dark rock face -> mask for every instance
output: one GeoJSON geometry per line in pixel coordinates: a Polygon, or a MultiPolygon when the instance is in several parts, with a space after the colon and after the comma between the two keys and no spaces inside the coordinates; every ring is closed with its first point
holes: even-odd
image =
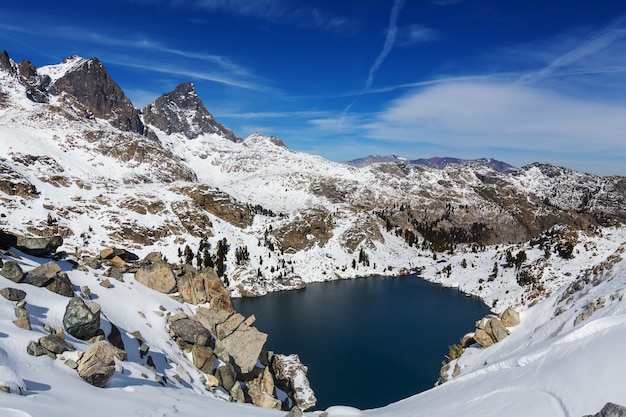
{"type": "Polygon", "coordinates": [[[13,65],[13,63],[9,56],[7,51],[3,50],[0,54],[0,68],[3,69],[8,72],[13,74],[16,71],[13,65]]]}
{"type": "Polygon", "coordinates": [[[0,248],[3,249],[7,250],[11,247],[15,246],[17,242],[17,237],[14,235],[0,230],[0,248]]]}
{"type": "Polygon", "coordinates": [[[214,117],[206,108],[198,96],[192,83],[182,83],[174,91],[163,95],[143,109],[145,123],[151,125],[168,134],[181,133],[189,139],[193,139],[205,133],[214,133],[236,142],[241,142],[240,138],[236,137],[232,131],[223,125],[215,121],[214,117]]]}
{"type": "Polygon", "coordinates": [[[100,325],[100,319],[99,315],[94,314],[90,308],[86,305],[82,299],[78,297],[74,297],[69,302],[63,318],[63,326],[68,333],[77,338],[83,340],[87,340],[95,336],[98,332],[100,325]]]}
{"type": "Polygon", "coordinates": [[[143,134],[144,126],[140,119],[138,110],[134,108],[132,104],[120,87],[110,76],[100,61],[95,58],[84,62],[57,80],[50,86],[48,91],[55,95],[68,94],[75,98],[78,104],[83,107],[88,117],[95,117],[109,120],[112,125],[122,130],[143,134]]]}

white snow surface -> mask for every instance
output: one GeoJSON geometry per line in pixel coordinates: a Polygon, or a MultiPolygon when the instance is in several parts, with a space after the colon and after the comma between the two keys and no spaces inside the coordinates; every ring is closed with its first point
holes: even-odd
{"type": "MultiPolygon", "coordinates": [[[[626,405],[626,391],[623,387],[626,364],[621,358],[626,339],[626,262],[623,258],[626,228],[603,228],[578,233],[573,259],[563,259],[555,255],[542,264],[543,251],[529,243],[493,246],[477,253],[460,245],[452,255],[441,255],[435,260],[431,252],[409,248],[402,239],[380,228],[384,241],[373,241],[368,250],[371,267],[346,268],[356,256],[342,249],[341,234],[368,218],[311,190],[339,183],[350,189],[353,203],[364,206],[372,199],[392,202],[399,191],[410,194],[446,192],[447,175],[462,175],[467,187],[479,182],[477,178],[451,166],[443,170],[421,171],[419,184],[411,177],[383,175],[377,165],[360,169],[330,162],[318,156],[295,152],[262,135],[254,135],[237,144],[216,135],[203,135],[191,141],[180,135],[167,135],[151,127],[164,147],[195,171],[199,183],[207,183],[244,203],[254,204],[295,218],[306,210],[323,208],[335,214],[334,234],[322,248],[318,244],[295,254],[284,254],[283,259],[292,263],[305,282],[381,274],[395,275],[417,267],[425,279],[480,296],[497,313],[511,306],[521,311],[521,324],[511,329],[511,336],[488,348],[471,347],[449,367],[461,369],[460,375],[435,388],[382,408],[362,411],[339,404],[327,410],[328,416],[547,416],[575,417],[596,413],[608,401],[626,405]],[[518,286],[514,268],[501,267],[508,249],[515,253],[525,250],[529,264],[541,264],[541,289],[518,286]],[[592,314],[575,324],[577,316],[592,306],[601,306],[592,314]],[[581,289],[562,297],[572,282],[580,282],[581,289]],[[497,274],[491,279],[493,264],[501,265],[497,274]]],[[[13,325],[15,304],[0,297],[0,385],[11,388],[12,394],[0,393],[0,417],[164,416],[283,416],[287,413],[226,402],[226,392],[208,393],[200,381],[201,374],[167,334],[164,318],[154,312],[163,308],[172,313],[193,311],[193,307],[141,286],[129,273],[109,289],[99,286],[101,271],[80,272],[61,262],[75,286],[89,285],[105,315],[102,326],[106,331],[110,321],[120,328],[129,352],[129,360],[118,363],[116,374],[105,389],[95,388],[81,380],[63,359],[77,359],[78,352],[64,354],[61,360],[27,355],[27,343],[46,335],[43,326],[60,327],[68,299],[40,288],[13,283],[0,275],[0,287],[19,287],[28,293],[26,300],[34,330],[23,330],[13,325]],[[138,329],[151,349],[159,375],[169,376],[165,388],[156,382],[154,373],[138,364],[134,338],[129,334],[138,329]],[[178,383],[172,375],[190,375],[178,383]]],[[[160,168],[105,155],[85,136],[88,131],[116,132],[106,121],[80,119],[80,124],[73,122],[71,108],[64,114],[26,100],[23,86],[0,70],[0,84],[12,106],[0,109],[0,165],[28,155],[38,157],[28,165],[8,164],[37,188],[41,198],[0,195],[2,208],[1,228],[26,233],[29,227],[38,228],[55,208],[74,207],[55,220],[74,231],[61,249],[69,253],[96,254],[105,247],[119,244],[109,234],[122,224],[154,227],[173,214],[169,211],[141,214],[122,207],[130,199],[174,201],[183,198],[159,181],[130,182],[133,177],[157,178],[160,168]],[[66,185],[55,184],[55,175],[71,179],[66,185]]],[[[258,245],[268,225],[280,226],[282,220],[260,215],[243,231],[211,214],[214,235],[210,243],[226,236],[232,247],[247,245],[253,270],[262,268],[267,277],[279,261],[264,245],[258,245]]],[[[141,256],[158,249],[173,262],[181,242],[167,236],[151,246],[129,248],[141,256]]],[[[55,80],[84,62],[83,58],[73,57],[58,65],[38,69],[55,80]]],[[[517,181],[524,188],[542,190],[540,172],[533,171],[517,181]]],[[[26,271],[48,260],[21,255],[21,267],[26,271]]],[[[66,336],[79,351],[86,351],[87,343],[66,336]]],[[[233,250],[227,265],[235,269],[233,250]]],[[[235,283],[230,283],[234,296],[239,295],[235,283]]],[[[198,238],[188,237],[188,243],[197,244],[198,238]]],[[[454,190],[456,196],[464,196],[462,189],[454,190]]],[[[4,262],[12,257],[0,255],[4,262]]]]}

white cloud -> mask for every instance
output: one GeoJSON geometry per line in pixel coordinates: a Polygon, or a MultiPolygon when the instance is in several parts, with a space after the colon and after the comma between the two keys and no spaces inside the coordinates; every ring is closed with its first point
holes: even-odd
{"type": "Polygon", "coordinates": [[[408,143],[422,141],[437,142],[449,146],[497,147],[513,149],[554,151],[563,150],[591,151],[601,147],[610,148],[623,153],[626,140],[626,105],[611,104],[580,100],[551,92],[519,85],[473,82],[438,85],[414,92],[394,102],[371,123],[366,126],[370,137],[408,143]]]}

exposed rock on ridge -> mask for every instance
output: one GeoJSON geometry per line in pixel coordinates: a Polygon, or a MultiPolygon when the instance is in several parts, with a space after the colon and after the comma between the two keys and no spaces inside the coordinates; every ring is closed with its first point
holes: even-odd
{"type": "MultiPolygon", "coordinates": [[[[140,119],[138,110],[134,108],[131,102],[119,86],[110,76],[102,64],[96,57],[88,60],[84,60],[54,82],[48,90],[51,94],[58,95],[66,94],[71,97],[70,101],[85,111],[87,117],[94,117],[109,120],[112,125],[122,130],[143,134],[144,126],[140,119]]],[[[76,57],[70,57],[64,63],[69,60],[76,59],[76,57]]]]}
{"type": "Polygon", "coordinates": [[[146,106],[143,110],[145,124],[151,125],[168,134],[180,133],[189,139],[194,139],[202,134],[209,133],[214,133],[236,142],[242,141],[230,129],[215,121],[214,117],[206,108],[196,92],[193,83],[182,83],[176,87],[174,91],[161,96],[154,102],[146,106]]]}

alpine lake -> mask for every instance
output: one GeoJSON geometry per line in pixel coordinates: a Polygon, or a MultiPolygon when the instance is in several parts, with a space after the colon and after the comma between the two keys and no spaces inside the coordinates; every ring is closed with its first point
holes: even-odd
{"type": "Polygon", "coordinates": [[[464,334],[473,330],[476,321],[491,311],[479,298],[468,296],[453,288],[447,288],[428,282],[414,274],[400,277],[373,277],[308,284],[304,290],[273,293],[261,297],[233,299],[236,310],[245,316],[254,314],[256,318],[255,327],[269,335],[266,345],[268,350],[284,354],[297,353],[302,363],[308,367],[309,380],[318,400],[315,410],[323,410],[332,405],[344,405],[365,409],[381,407],[433,387],[438,378],[442,360],[448,352],[448,346],[458,342],[464,334]]]}

